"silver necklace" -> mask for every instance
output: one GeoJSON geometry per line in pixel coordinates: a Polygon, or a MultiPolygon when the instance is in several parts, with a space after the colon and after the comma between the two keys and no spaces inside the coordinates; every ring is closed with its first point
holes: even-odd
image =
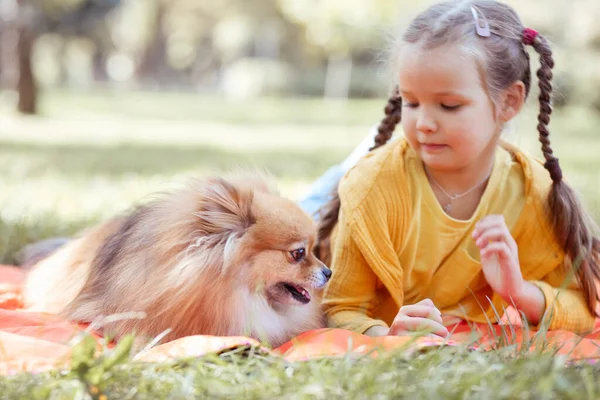
{"type": "Polygon", "coordinates": [[[457,194],[452,195],[446,192],[443,188],[428,171],[426,167],[425,169],[426,175],[430,178],[437,187],[442,191],[445,196],[449,198],[450,201],[446,204],[442,206],[443,210],[448,214],[452,211],[452,201],[463,197],[479,187],[488,180],[491,175],[491,170],[483,180],[463,193],[457,194]]]}

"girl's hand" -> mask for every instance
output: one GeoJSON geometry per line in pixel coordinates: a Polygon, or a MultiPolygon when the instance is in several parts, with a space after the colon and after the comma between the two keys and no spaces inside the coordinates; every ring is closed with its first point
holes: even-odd
{"type": "Polygon", "coordinates": [[[472,235],[473,239],[480,250],[480,255],[483,273],[488,283],[492,289],[506,301],[511,304],[521,297],[525,286],[520,267],[517,244],[510,233],[502,215],[491,215],[484,218],[477,223],[472,235]]]}
{"type": "Polygon", "coordinates": [[[387,334],[393,336],[405,334],[409,332],[422,331],[441,337],[446,337],[449,333],[447,329],[443,324],[440,311],[438,310],[430,299],[425,299],[415,304],[401,307],[390,328],[387,334]]]}

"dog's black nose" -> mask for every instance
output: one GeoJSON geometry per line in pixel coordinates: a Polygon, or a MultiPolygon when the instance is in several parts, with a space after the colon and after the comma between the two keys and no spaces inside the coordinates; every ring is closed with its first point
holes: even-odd
{"type": "Polygon", "coordinates": [[[323,266],[322,271],[325,277],[329,280],[332,274],[332,273],[331,269],[327,268],[328,267],[324,267],[323,266]]]}

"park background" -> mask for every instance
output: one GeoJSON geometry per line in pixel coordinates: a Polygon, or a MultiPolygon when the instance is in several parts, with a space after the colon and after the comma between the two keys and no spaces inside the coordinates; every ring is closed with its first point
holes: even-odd
{"type": "MultiPolygon", "coordinates": [[[[397,29],[431,2],[414,0],[0,0],[0,263],[13,263],[21,246],[41,238],[72,234],[85,227],[123,211],[157,191],[163,190],[189,177],[225,173],[237,165],[267,170],[273,174],[283,194],[296,200],[305,193],[310,183],[330,166],[343,159],[381,118],[389,91],[390,72],[386,62],[386,49],[397,29]]],[[[600,215],[600,3],[596,0],[508,0],[527,24],[551,39],[555,56],[555,109],[550,127],[552,143],[569,182],[578,190],[597,221],[600,215]]],[[[537,86],[528,100],[527,108],[508,131],[508,138],[541,158],[536,127],[537,86]]],[[[538,56],[532,51],[532,67],[538,68],[538,56]]]]}

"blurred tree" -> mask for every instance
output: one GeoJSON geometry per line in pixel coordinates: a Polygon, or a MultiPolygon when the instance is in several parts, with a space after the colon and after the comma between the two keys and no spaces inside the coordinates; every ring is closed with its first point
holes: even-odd
{"type": "Polygon", "coordinates": [[[1,49],[2,54],[0,59],[2,76],[1,82],[5,85],[15,87],[19,94],[17,109],[23,113],[36,113],[37,87],[33,78],[31,62],[31,54],[34,37],[30,22],[33,14],[31,5],[22,0],[5,0],[0,9],[0,16],[2,28],[1,49]]]}
{"type": "Polygon", "coordinates": [[[121,0],[2,0],[3,4],[0,10],[0,18],[3,31],[2,50],[3,48],[2,67],[3,75],[11,80],[4,79],[4,83],[17,88],[18,96],[17,111],[27,114],[33,114],[37,112],[37,104],[38,90],[33,73],[32,58],[33,43],[43,33],[53,32],[66,36],[90,36],[97,24],[103,20],[107,14],[119,4],[121,0]],[[13,57],[8,56],[12,51],[13,57]]]}
{"type": "Polygon", "coordinates": [[[18,0],[18,13],[16,25],[18,74],[17,90],[19,94],[17,108],[19,112],[26,114],[35,114],[37,110],[37,98],[38,90],[33,73],[32,64],[32,51],[35,33],[32,24],[34,12],[30,4],[26,4],[25,0],[18,0]]]}
{"type": "Polygon", "coordinates": [[[147,20],[150,27],[144,50],[140,54],[137,72],[142,82],[153,87],[177,86],[187,88],[191,85],[217,88],[225,86],[233,75],[236,81],[241,76],[231,71],[253,70],[267,74],[268,65],[277,64],[281,66],[288,64],[300,63],[307,58],[302,52],[305,48],[299,45],[301,28],[287,20],[275,2],[270,0],[214,0],[210,2],[191,0],[145,0],[152,16],[147,20]]]}
{"type": "MultiPolygon", "coordinates": [[[[390,27],[409,22],[430,0],[210,0],[0,0],[0,85],[20,88],[19,109],[23,112],[35,112],[36,89],[32,67],[42,82],[75,85],[101,83],[157,89],[192,90],[243,98],[267,94],[322,95],[328,97],[379,96],[388,84],[374,69],[376,62],[386,58],[386,39],[393,39],[390,27]],[[41,69],[35,64],[38,59],[46,61],[41,69]],[[36,56],[32,61],[32,46],[36,56]]],[[[562,101],[586,99],[591,102],[597,98],[596,70],[579,67],[573,49],[596,61],[600,50],[600,31],[594,22],[600,15],[600,2],[596,0],[579,0],[573,4],[558,0],[549,0],[548,13],[539,13],[547,0],[505,0],[514,6],[524,21],[542,32],[552,40],[557,58],[556,80],[564,88],[562,101]]]]}
{"type": "Polygon", "coordinates": [[[305,40],[315,47],[321,50],[322,57],[327,59],[325,88],[324,93],[325,97],[348,97],[354,58],[367,50],[373,53],[373,43],[377,43],[383,35],[380,26],[390,26],[394,23],[401,5],[397,1],[383,0],[364,1],[356,0],[330,0],[326,1],[306,0],[278,0],[278,5],[289,20],[303,27],[305,32],[305,40]]]}
{"type": "Polygon", "coordinates": [[[147,0],[151,13],[151,17],[149,23],[149,30],[150,34],[148,38],[139,63],[137,69],[137,75],[144,83],[149,84],[153,83],[159,85],[164,82],[163,81],[170,73],[170,67],[168,63],[167,48],[167,35],[165,31],[166,16],[169,10],[169,6],[174,7],[175,1],[171,2],[163,0],[147,0]]]}

